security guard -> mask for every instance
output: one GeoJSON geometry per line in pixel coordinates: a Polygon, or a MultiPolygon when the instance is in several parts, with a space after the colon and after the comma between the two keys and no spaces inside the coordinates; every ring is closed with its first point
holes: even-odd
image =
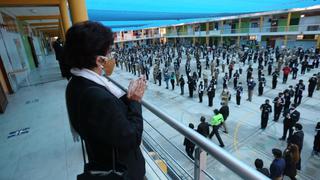
{"type": "Polygon", "coordinates": [[[214,112],[215,115],[212,117],[211,124],[213,129],[212,130],[212,131],[209,136],[210,140],[213,136],[213,135],[217,135],[216,136],[220,144],[220,147],[224,147],[224,144],[219,134],[219,128],[224,121],[222,114],[220,113],[218,109],[215,109],[214,112]]]}

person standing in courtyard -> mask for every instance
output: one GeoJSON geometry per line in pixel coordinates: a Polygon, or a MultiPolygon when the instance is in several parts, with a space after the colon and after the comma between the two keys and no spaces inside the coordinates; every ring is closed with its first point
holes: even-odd
{"type": "Polygon", "coordinates": [[[295,95],[294,102],[296,105],[300,105],[301,103],[302,98],[303,94],[304,89],[305,91],[305,86],[302,79],[300,79],[298,84],[296,84],[295,91],[295,95]]]}
{"type": "Polygon", "coordinates": [[[247,100],[251,102],[252,100],[253,92],[256,85],[256,84],[253,79],[254,78],[250,78],[250,79],[247,84],[248,86],[248,99],[247,100]]]}
{"type": "Polygon", "coordinates": [[[243,89],[242,84],[240,81],[236,89],[236,103],[238,107],[240,107],[241,101],[241,96],[243,92],[243,89]]]}
{"type": "Polygon", "coordinates": [[[296,105],[294,104],[292,104],[288,113],[288,114],[285,115],[285,118],[283,122],[283,136],[278,140],[286,140],[287,136],[287,133],[289,129],[289,134],[288,139],[290,139],[293,133],[293,128],[298,121],[299,121],[300,117],[300,112],[296,110],[296,105]]]}
{"type": "Polygon", "coordinates": [[[184,89],[185,81],[183,77],[183,76],[182,74],[179,80],[181,92],[180,95],[184,95],[184,89]]]}
{"type": "Polygon", "coordinates": [[[198,87],[198,93],[199,99],[199,103],[202,103],[204,90],[204,86],[202,81],[200,81],[200,83],[198,87]]]}
{"type": "Polygon", "coordinates": [[[316,85],[318,80],[316,74],[312,74],[314,75],[309,79],[308,92],[308,97],[312,97],[313,95],[314,89],[315,91],[316,85]]]}
{"type": "Polygon", "coordinates": [[[261,129],[263,129],[264,130],[267,126],[269,118],[269,114],[272,112],[272,108],[270,104],[268,103],[270,102],[269,99],[266,99],[264,105],[263,103],[260,107],[261,115],[261,129]]]}

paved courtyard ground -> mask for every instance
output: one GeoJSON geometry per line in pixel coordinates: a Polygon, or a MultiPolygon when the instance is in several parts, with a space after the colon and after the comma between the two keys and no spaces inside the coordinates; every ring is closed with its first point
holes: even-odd
{"type": "MultiPolygon", "coordinates": [[[[0,179],[8,180],[35,179],[74,179],[82,170],[82,164],[81,147],[79,143],[74,143],[70,134],[64,96],[67,81],[60,78],[59,69],[53,57],[49,56],[44,67],[30,75],[30,86],[21,87],[19,91],[9,97],[9,104],[5,114],[0,114],[0,179]],[[17,136],[8,138],[10,132],[19,130],[23,131],[25,127],[29,133],[22,133],[17,136]]],[[[220,133],[226,146],[224,149],[251,166],[256,158],[263,158],[266,168],[271,164],[272,158],[271,149],[275,147],[282,149],[286,148],[286,143],[277,139],[282,136],[282,119],[277,122],[269,121],[266,131],[260,130],[260,113],[259,108],[266,98],[273,99],[279,91],[283,91],[286,87],[298,83],[290,78],[286,84],[279,83],[276,90],[270,90],[271,80],[267,75],[267,85],[263,96],[258,97],[256,88],[252,102],[245,101],[246,97],[246,86],[240,107],[235,106],[235,93],[232,89],[232,98],[230,104],[230,116],[226,122],[229,129],[229,134],[220,133]]],[[[202,114],[208,121],[213,114],[212,109],[221,107],[219,95],[222,87],[221,77],[220,76],[213,107],[209,107],[206,94],[203,103],[199,103],[197,95],[192,99],[188,97],[188,90],[185,86],[185,95],[180,95],[180,90],[177,86],[175,90],[165,89],[165,83],[160,87],[150,80],[144,99],[155,105],[161,110],[169,114],[177,120],[186,125],[191,122],[197,125],[202,114]]],[[[305,136],[302,154],[302,169],[299,173],[299,179],[320,179],[320,158],[311,154],[313,143],[315,125],[320,119],[320,92],[316,91],[313,98],[307,98],[305,90],[302,104],[297,108],[301,113],[300,122],[303,126],[305,136]]],[[[145,135],[148,133],[172,155],[178,164],[192,174],[193,170],[192,162],[180,152],[184,152],[183,141],[184,137],[144,108],[145,128],[145,135]],[[169,144],[165,139],[171,140],[169,144]]],[[[207,172],[217,179],[240,179],[212,157],[208,157],[207,166],[207,172]]],[[[138,78],[130,73],[117,69],[111,77],[126,87],[131,79],[138,78]]],[[[313,70],[300,78],[306,82],[310,76],[318,71],[313,70]]],[[[211,141],[218,143],[215,137],[211,141]]],[[[185,70],[183,65],[180,70],[185,70]]],[[[195,65],[193,61],[193,70],[195,65]]]]}

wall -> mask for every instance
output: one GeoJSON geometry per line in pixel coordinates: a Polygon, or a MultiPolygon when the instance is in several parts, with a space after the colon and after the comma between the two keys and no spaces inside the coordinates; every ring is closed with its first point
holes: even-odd
{"type": "MultiPolygon", "coordinates": [[[[0,33],[1,33],[0,46],[0,54],[2,58],[5,69],[7,74],[11,74],[13,75],[8,75],[9,80],[12,87],[13,91],[17,91],[19,87],[19,83],[20,84],[25,80],[27,75],[30,70],[30,66],[29,65],[27,56],[23,42],[19,33],[15,32],[10,32],[3,28],[1,28],[0,33]],[[27,70],[24,72],[13,74],[10,72],[22,70],[25,69],[27,70]]],[[[14,17],[10,15],[11,14],[7,12],[0,8],[0,12],[3,12],[10,16],[14,18],[14,17]]],[[[0,23],[3,24],[3,19],[1,13],[0,16],[0,23]]]]}
{"type": "MultiPolygon", "coordinates": [[[[27,57],[29,65],[29,66],[31,70],[35,68],[35,65],[30,45],[28,41],[28,35],[27,35],[23,33],[21,33],[21,37],[27,57]]],[[[23,29],[23,23],[19,21],[18,22],[18,26],[20,31],[24,30],[23,29]]]]}

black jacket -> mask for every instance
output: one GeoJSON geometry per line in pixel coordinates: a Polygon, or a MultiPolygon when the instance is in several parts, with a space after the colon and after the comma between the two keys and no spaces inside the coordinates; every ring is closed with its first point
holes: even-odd
{"type": "Polygon", "coordinates": [[[221,107],[219,111],[222,115],[224,119],[224,121],[228,118],[229,114],[229,107],[225,105],[221,107]]]}
{"type": "Polygon", "coordinates": [[[201,134],[206,137],[208,137],[209,133],[209,127],[210,125],[206,122],[202,122],[198,125],[197,130],[197,132],[201,134]]]}
{"type": "Polygon", "coordinates": [[[299,148],[299,150],[302,150],[303,146],[304,132],[302,131],[298,131],[296,132],[290,137],[289,142],[293,144],[296,144],[299,148]]]}
{"type": "Polygon", "coordinates": [[[116,147],[117,153],[117,162],[127,166],[129,178],[133,180],[139,180],[143,179],[145,172],[145,162],[139,146],[141,142],[143,127],[143,121],[141,108],[141,104],[137,102],[128,100],[125,95],[120,100],[116,97],[104,87],[84,78],[73,76],[69,82],[66,91],[66,100],[68,112],[71,124],[85,141],[89,162],[107,167],[112,167],[112,149],[116,147]]]}

